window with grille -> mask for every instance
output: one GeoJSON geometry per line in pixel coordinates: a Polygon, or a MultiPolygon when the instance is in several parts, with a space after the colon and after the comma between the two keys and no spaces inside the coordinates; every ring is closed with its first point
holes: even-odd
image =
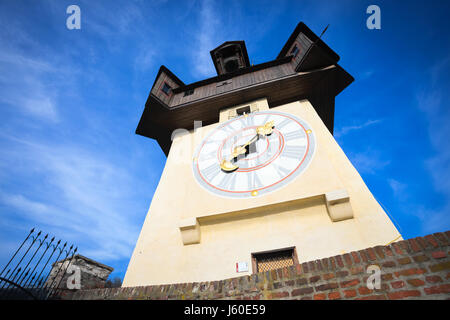
{"type": "Polygon", "coordinates": [[[282,268],[292,266],[298,264],[298,260],[295,252],[295,248],[288,248],[290,249],[285,249],[274,251],[260,253],[256,253],[252,254],[254,270],[256,272],[262,272],[270,270],[282,268]]]}
{"type": "Polygon", "coordinates": [[[169,95],[171,89],[172,89],[165,81],[161,89],[166,95],[169,95]]]}
{"type": "Polygon", "coordinates": [[[299,47],[298,49],[297,45],[295,45],[291,52],[291,56],[292,54],[295,58],[299,52],[299,47]]]}

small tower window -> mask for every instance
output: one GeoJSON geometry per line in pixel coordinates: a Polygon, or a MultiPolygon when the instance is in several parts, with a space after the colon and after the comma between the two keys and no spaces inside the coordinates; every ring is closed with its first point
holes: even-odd
{"type": "Polygon", "coordinates": [[[251,110],[250,106],[246,106],[238,109],[236,109],[236,114],[239,116],[246,114],[248,114],[252,111],[251,110]]]}
{"type": "Polygon", "coordinates": [[[299,52],[299,47],[298,49],[297,45],[295,45],[291,52],[291,55],[295,56],[293,57],[295,58],[299,52]]]}
{"type": "Polygon", "coordinates": [[[162,88],[160,89],[167,95],[169,95],[172,88],[165,82],[164,83],[164,84],[162,88]]]}

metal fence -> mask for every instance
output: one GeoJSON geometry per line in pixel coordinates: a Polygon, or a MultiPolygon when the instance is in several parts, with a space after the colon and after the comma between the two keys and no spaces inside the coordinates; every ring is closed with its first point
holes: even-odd
{"type": "Polygon", "coordinates": [[[44,235],[40,230],[37,234],[33,228],[5,266],[0,273],[0,300],[40,300],[55,299],[60,288],[61,282],[77,250],[73,245],[69,246],[61,240],[56,241],[54,236],[50,239],[48,234],[44,235]],[[58,260],[69,259],[69,264],[55,264],[58,260]],[[51,272],[55,265],[56,269],[51,272]],[[52,272],[52,277],[48,277],[52,272]]]}

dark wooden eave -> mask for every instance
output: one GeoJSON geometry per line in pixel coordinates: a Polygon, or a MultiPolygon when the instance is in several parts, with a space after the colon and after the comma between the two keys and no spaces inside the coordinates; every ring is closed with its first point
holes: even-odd
{"type": "Polygon", "coordinates": [[[304,72],[321,68],[326,66],[333,65],[337,62],[331,57],[329,55],[326,51],[315,43],[313,43],[309,48],[297,66],[295,70],[297,72],[304,72]]]}
{"type": "Polygon", "coordinates": [[[177,93],[193,89],[207,85],[213,83],[217,83],[231,79],[234,77],[241,75],[258,71],[264,69],[283,64],[290,62],[293,56],[286,56],[286,57],[255,65],[245,68],[240,69],[234,72],[216,76],[195,82],[187,85],[181,86],[173,90],[174,93],[177,93]]]}
{"type": "Polygon", "coordinates": [[[168,108],[154,96],[150,95],[135,133],[151,138],[156,139],[167,156],[171,142],[170,136],[173,130],[181,128],[192,130],[194,120],[202,121],[203,126],[209,125],[218,122],[219,114],[221,109],[262,98],[267,98],[270,108],[283,104],[303,99],[316,99],[326,91],[327,101],[320,100],[321,102],[314,105],[320,116],[331,132],[333,132],[334,114],[334,97],[338,94],[355,79],[338,65],[333,65],[321,69],[297,73],[270,81],[260,83],[236,90],[232,90],[224,93],[168,108]]]}

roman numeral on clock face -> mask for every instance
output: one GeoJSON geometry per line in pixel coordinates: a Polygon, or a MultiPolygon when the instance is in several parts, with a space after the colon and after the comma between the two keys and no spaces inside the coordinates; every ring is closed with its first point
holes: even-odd
{"type": "Polygon", "coordinates": [[[248,189],[250,190],[254,190],[263,187],[263,185],[259,177],[258,176],[258,171],[251,171],[247,173],[247,181],[248,189]]]}
{"type": "Polygon", "coordinates": [[[269,118],[272,116],[269,114],[265,116],[264,120],[259,123],[259,125],[263,125],[269,121],[269,118]]]}
{"type": "Polygon", "coordinates": [[[287,133],[284,133],[283,135],[286,141],[288,141],[296,139],[302,138],[304,137],[304,133],[302,131],[298,130],[287,133]]]}
{"type": "Polygon", "coordinates": [[[217,157],[217,151],[215,150],[212,151],[207,153],[202,153],[200,157],[202,158],[199,158],[203,161],[209,160],[217,157]]]}
{"type": "Polygon", "coordinates": [[[252,116],[249,116],[245,117],[240,117],[239,120],[240,124],[245,128],[245,127],[249,127],[254,125],[254,117],[252,116]]]}
{"type": "Polygon", "coordinates": [[[235,186],[237,175],[235,174],[226,173],[220,182],[219,182],[217,186],[222,189],[233,190],[235,186]]]}
{"type": "Polygon", "coordinates": [[[218,139],[208,139],[207,141],[206,139],[204,146],[207,147],[214,146],[214,147],[221,143],[224,140],[218,139]]]}
{"type": "Polygon", "coordinates": [[[302,146],[292,146],[286,145],[281,155],[281,157],[284,157],[298,159],[302,157],[303,156],[306,149],[306,147],[302,146]]]}
{"type": "Polygon", "coordinates": [[[291,123],[292,121],[288,118],[285,119],[281,122],[278,124],[276,124],[276,128],[279,130],[283,128],[285,126],[291,123]]]}
{"type": "Polygon", "coordinates": [[[292,171],[282,166],[275,163],[271,164],[281,179],[287,176],[287,175],[292,171]]]}
{"type": "Polygon", "coordinates": [[[203,175],[208,181],[212,181],[213,178],[218,175],[221,171],[220,166],[217,164],[219,163],[214,163],[204,169],[200,170],[203,175]]]}
{"type": "Polygon", "coordinates": [[[221,132],[223,133],[227,136],[233,133],[236,129],[230,124],[228,125],[222,126],[220,129],[221,132]]]}

